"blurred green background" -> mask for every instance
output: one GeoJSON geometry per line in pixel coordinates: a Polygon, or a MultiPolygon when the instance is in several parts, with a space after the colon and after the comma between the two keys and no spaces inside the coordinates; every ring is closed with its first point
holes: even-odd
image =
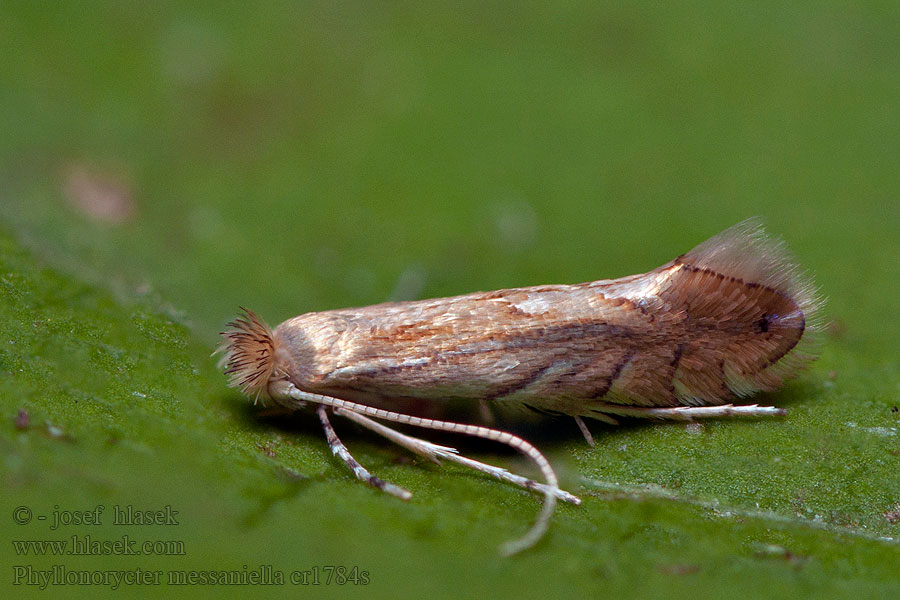
{"type": "MultiPolygon", "coordinates": [[[[400,596],[652,596],[887,597],[900,593],[900,355],[897,286],[900,269],[900,9],[895,2],[731,2],[399,3],[51,3],[3,2],[0,11],[0,379],[4,561],[3,584],[18,595],[38,589],[14,584],[15,567],[115,570],[307,570],[337,565],[368,572],[368,584],[228,588],[232,593],[400,596]],[[406,505],[359,484],[330,454],[313,417],[268,415],[226,388],[211,353],[219,331],[243,304],[274,323],[301,312],[514,286],[591,280],[646,271],[752,214],[789,245],[823,290],[830,324],[821,360],[783,391],[759,399],[790,409],[785,420],[610,427],[592,423],[597,446],[588,448],[571,422],[549,422],[547,431],[530,433],[585,504],[559,509],[545,541],[521,557],[501,559],[497,546],[525,531],[538,511],[540,498],[452,467],[431,467],[339,420],[335,425],[357,457],[376,474],[414,491],[406,505]],[[187,551],[175,556],[24,556],[11,541],[72,538],[182,540],[187,551]],[[115,505],[179,510],[178,526],[114,526],[109,516],[115,505]],[[11,516],[18,505],[44,516],[105,506],[103,525],[17,524],[11,516]]],[[[222,586],[132,586],[117,594],[221,594],[222,586]]],[[[528,471],[516,456],[452,439],[483,459],[528,471]]],[[[109,587],[68,585],[42,592],[91,597],[109,587]]]]}

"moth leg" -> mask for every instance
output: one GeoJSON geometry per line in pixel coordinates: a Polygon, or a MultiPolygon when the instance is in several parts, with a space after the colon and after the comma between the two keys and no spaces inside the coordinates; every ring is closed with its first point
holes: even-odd
{"type": "Polygon", "coordinates": [[[403,447],[440,465],[440,459],[449,454],[457,455],[458,451],[453,447],[439,445],[401,433],[384,425],[348,409],[334,408],[334,414],[346,417],[371,430],[385,437],[391,441],[403,447]]]}
{"type": "Polygon", "coordinates": [[[479,415],[483,423],[490,425],[492,425],[497,421],[493,412],[485,399],[480,399],[478,402],[479,415]]]}
{"type": "Polygon", "coordinates": [[[595,446],[594,441],[591,433],[587,426],[581,418],[581,417],[575,414],[574,419],[589,446],[595,446]]]}
{"type": "Polygon", "coordinates": [[[335,397],[302,391],[289,381],[282,380],[269,384],[269,392],[274,401],[291,408],[307,401],[336,408],[342,408],[376,418],[424,428],[450,432],[484,439],[504,444],[520,452],[533,462],[540,470],[546,483],[544,489],[544,504],[537,518],[527,533],[521,538],[505,543],[501,548],[501,553],[507,556],[523,551],[535,545],[546,532],[558,499],[554,492],[558,485],[558,479],[552,466],[543,454],[529,442],[511,433],[483,426],[431,419],[382,409],[335,397]]]}
{"type": "Polygon", "coordinates": [[[347,409],[335,408],[335,414],[346,417],[375,432],[395,443],[440,464],[438,459],[442,459],[457,463],[524,488],[552,494],[561,500],[574,504],[580,504],[581,500],[577,497],[568,492],[555,487],[551,487],[528,478],[512,473],[505,469],[484,463],[459,455],[458,450],[451,447],[434,444],[425,440],[406,435],[356,412],[347,409]]]}
{"type": "Polygon", "coordinates": [[[616,426],[620,424],[617,420],[606,414],[603,414],[603,412],[597,412],[590,415],[583,415],[585,416],[589,416],[594,419],[601,421],[610,425],[616,426]]]}
{"type": "Polygon", "coordinates": [[[384,492],[404,500],[408,500],[413,496],[409,491],[374,476],[357,461],[338,437],[331,424],[327,414],[327,406],[318,404],[317,411],[329,445],[333,454],[343,460],[356,476],[361,481],[384,492]]]}
{"type": "Polygon", "coordinates": [[[777,407],[753,405],[734,405],[730,404],[710,406],[685,406],[658,408],[652,407],[637,407],[620,405],[604,404],[594,409],[600,413],[610,413],[622,416],[631,417],[688,421],[700,418],[749,417],[756,417],[779,416],[786,414],[785,410],[777,407]]]}

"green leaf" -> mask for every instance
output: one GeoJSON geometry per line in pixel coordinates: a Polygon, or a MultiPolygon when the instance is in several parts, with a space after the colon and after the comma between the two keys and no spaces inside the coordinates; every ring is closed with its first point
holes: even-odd
{"type": "MultiPolygon", "coordinates": [[[[900,11],[874,3],[845,8],[817,3],[737,4],[568,3],[511,10],[482,3],[403,6],[281,3],[204,10],[166,3],[143,13],[100,1],[92,11],[79,4],[5,6],[0,11],[0,143],[0,431],[5,585],[15,597],[39,587],[41,572],[102,579],[46,588],[69,597],[93,597],[119,573],[143,572],[150,581],[121,584],[116,593],[203,595],[365,594],[374,597],[892,597],[900,595],[900,366],[898,352],[900,121],[892,117],[900,78],[895,40],[900,11]],[[587,447],[571,420],[550,420],[522,433],[546,453],[582,506],[559,506],[545,540],[523,555],[502,559],[497,548],[525,532],[540,509],[540,497],[450,465],[433,466],[337,418],[334,426],[357,458],[376,475],[414,492],[407,504],[362,485],[330,454],[314,414],[273,414],[228,389],[210,354],[219,342],[216,332],[245,304],[273,323],[307,311],[534,284],[583,281],[646,271],[754,213],[785,239],[822,288],[831,325],[820,360],[782,391],[753,400],[788,408],[786,418],[693,424],[589,423],[598,445],[587,447]],[[24,555],[28,541],[72,540],[156,542],[166,554],[24,555]],[[114,524],[115,511],[128,508],[171,515],[178,524],[114,524]],[[284,575],[284,585],[206,586],[222,570],[240,577],[284,575]],[[171,572],[199,572],[193,584],[168,585],[171,572]],[[101,524],[52,523],[97,514],[101,524]]],[[[443,437],[475,458],[530,474],[527,462],[492,446],[443,437]]]]}

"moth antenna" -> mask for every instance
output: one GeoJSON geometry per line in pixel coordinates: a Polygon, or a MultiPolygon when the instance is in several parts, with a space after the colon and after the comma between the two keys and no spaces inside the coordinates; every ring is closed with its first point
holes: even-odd
{"type": "Polygon", "coordinates": [[[271,328],[253,312],[241,306],[243,314],[226,325],[227,329],[220,334],[226,340],[216,351],[223,354],[219,364],[228,378],[228,385],[241,390],[246,396],[254,398],[254,405],[259,400],[268,398],[268,384],[275,371],[276,363],[275,355],[277,343],[271,328]]]}
{"type": "Polygon", "coordinates": [[[545,484],[535,488],[544,493],[544,505],[532,527],[522,538],[505,543],[500,551],[507,556],[521,552],[535,545],[543,536],[547,529],[556,505],[559,491],[558,479],[555,472],[549,462],[539,450],[527,441],[510,433],[486,427],[418,417],[381,409],[334,397],[302,391],[286,380],[274,386],[274,399],[291,408],[290,400],[330,406],[336,409],[342,409],[378,419],[382,419],[412,426],[461,434],[502,443],[520,452],[533,462],[540,470],[545,480],[545,484]]]}

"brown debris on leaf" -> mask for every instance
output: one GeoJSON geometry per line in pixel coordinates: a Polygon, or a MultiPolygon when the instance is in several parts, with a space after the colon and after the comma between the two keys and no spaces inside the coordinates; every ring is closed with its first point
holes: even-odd
{"type": "Polygon", "coordinates": [[[121,175],[98,169],[82,163],[75,163],[67,167],[64,172],[64,194],[70,204],[93,221],[112,224],[121,224],[132,220],[136,213],[136,205],[132,188],[121,175]]]}

